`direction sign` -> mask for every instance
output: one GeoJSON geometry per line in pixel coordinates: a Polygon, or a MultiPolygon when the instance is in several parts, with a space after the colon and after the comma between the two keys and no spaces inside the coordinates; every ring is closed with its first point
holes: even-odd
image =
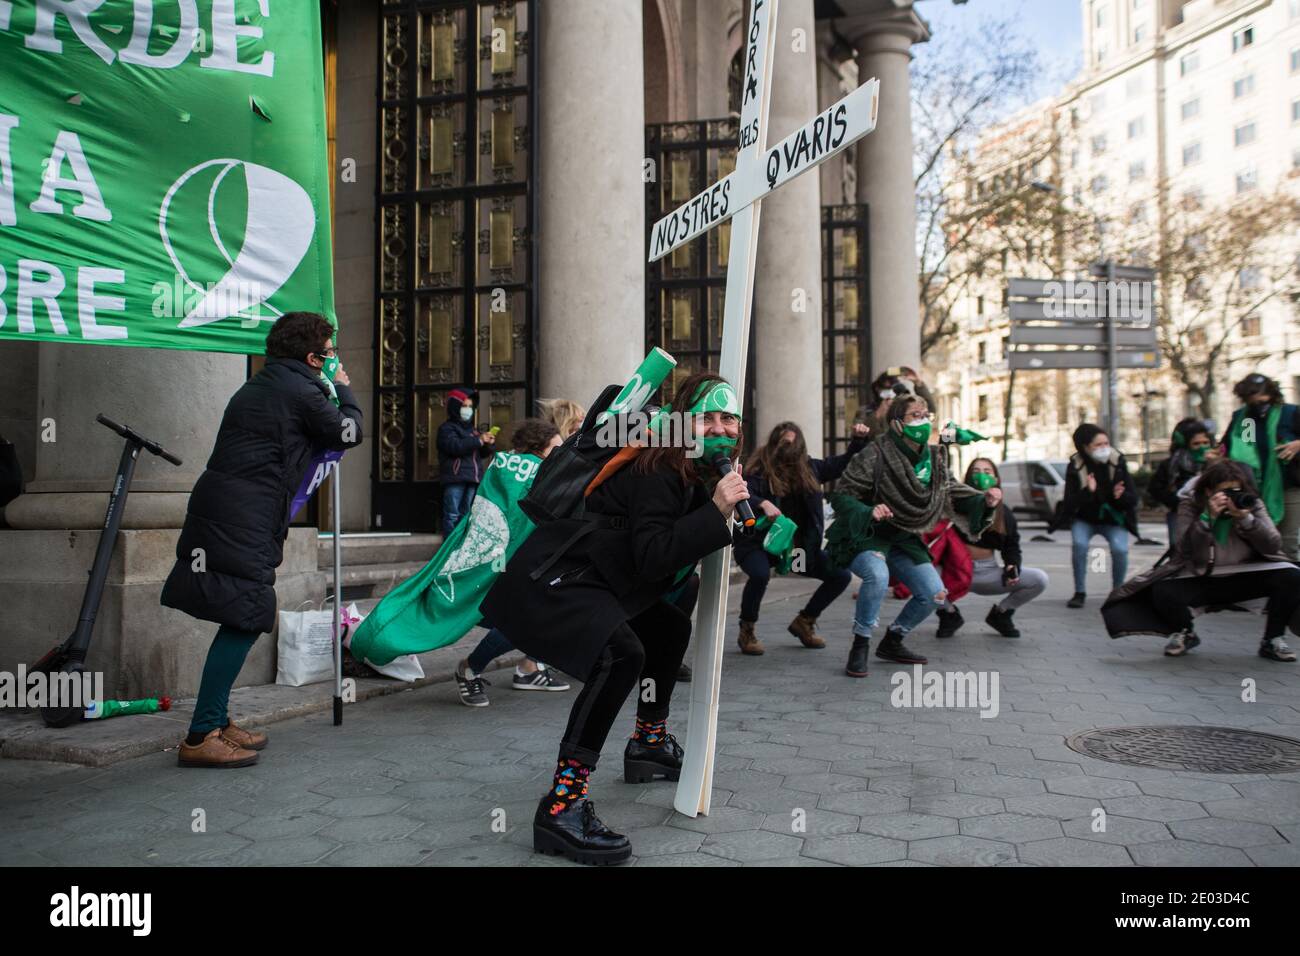
{"type": "MultiPolygon", "coordinates": [[[[1122,266],[1116,265],[1114,269],[1114,280],[1121,281],[1154,282],[1156,274],[1154,269],[1132,266],[1122,266]]],[[[1091,263],[1089,270],[1090,274],[1099,278],[1108,278],[1106,263],[1091,263]]]]}
{"type": "MultiPolygon", "coordinates": [[[[1012,351],[1008,353],[1009,368],[1013,370],[1083,369],[1106,369],[1108,365],[1108,354],[1106,350],[1079,350],[1012,351]]],[[[1116,355],[1116,368],[1157,368],[1160,364],[1159,352],[1155,350],[1117,350],[1116,355]]]]}
{"type": "MultiPolygon", "coordinates": [[[[1072,327],[1011,325],[1009,341],[1011,345],[1069,345],[1105,348],[1108,344],[1106,329],[1104,325],[1072,327]]],[[[1154,350],[1157,346],[1157,335],[1154,325],[1143,328],[1115,328],[1115,342],[1118,347],[1130,347],[1154,350]]]]}
{"type": "Polygon", "coordinates": [[[1146,323],[1152,319],[1153,289],[1149,283],[1122,281],[1110,282],[1085,280],[1039,280],[1011,279],[1008,286],[1008,297],[1029,300],[1009,302],[1010,317],[1014,321],[1049,320],[1072,321],[1103,321],[1110,313],[1117,321],[1146,323]]]}

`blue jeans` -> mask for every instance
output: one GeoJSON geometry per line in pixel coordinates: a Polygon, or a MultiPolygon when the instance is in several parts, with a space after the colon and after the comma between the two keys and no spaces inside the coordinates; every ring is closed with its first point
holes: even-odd
{"type": "Polygon", "coordinates": [[[461,518],[469,512],[476,494],[477,486],[469,483],[456,483],[443,485],[442,506],[442,532],[444,536],[449,535],[461,518]]]}
{"type": "Polygon", "coordinates": [[[1093,524],[1076,518],[1071,527],[1072,545],[1072,561],[1075,593],[1086,593],[1089,545],[1094,536],[1101,535],[1108,541],[1111,555],[1112,587],[1118,587],[1126,578],[1129,542],[1129,531],[1121,526],[1106,524],[1093,524]]]}
{"type": "Polygon", "coordinates": [[[901,581],[911,591],[911,596],[890,627],[906,635],[926,619],[943,601],[935,601],[935,595],[947,592],[938,571],[931,562],[916,564],[903,552],[895,546],[886,554],[873,551],[862,551],[850,565],[850,570],[862,579],[857,598],[853,631],[855,635],[869,636],[876,625],[891,575],[901,581]]]}

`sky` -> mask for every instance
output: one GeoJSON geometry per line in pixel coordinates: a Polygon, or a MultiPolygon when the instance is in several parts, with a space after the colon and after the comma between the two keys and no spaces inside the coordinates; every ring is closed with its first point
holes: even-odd
{"type": "MultiPolygon", "coordinates": [[[[970,0],[962,5],[955,5],[949,0],[922,0],[915,9],[931,24],[933,32],[964,32],[971,23],[991,14],[998,16],[1015,15],[1028,40],[1038,44],[1043,63],[1047,65],[1034,98],[1053,94],[1078,71],[1081,61],[1082,24],[1079,0],[970,0]]],[[[924,56],[924,44],[913,49],[918,56],[924,56]]]]}

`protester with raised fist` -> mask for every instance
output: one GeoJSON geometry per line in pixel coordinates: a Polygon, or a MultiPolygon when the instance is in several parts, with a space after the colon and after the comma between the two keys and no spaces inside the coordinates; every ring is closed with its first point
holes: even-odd
{"type": "Polygon", "coordinates": [[[1259,656],[1279,662],[1296,662],[1296,656],[1283,637],[1300,608],[1300,570],[1280,551],[1280,536],[1246,466],[1226,459],[1207,466],[1195,483],[1180,499],[1175,544],[1171,558],[1115,589],[1101,609],[1111,637],[1155,632],[1167,636],[1165,656],[1180,657],[1202,643],[1193,626],[1193,609],[1223,607],[1261,598],[1266,598],[1264,633],[1258,651],[1259,656]]]}
{"type": "Polygon", "coordinates": [[[227,712],[230,691],[252,645],[261,633],[274,629],[277,604],[274,582],[291,519],[290,504],[314,457],[324,451],[351,448],[362,442],[362,413],[334,347],[334,327],[320,314],[292,311],[277,319],[266,339],[267,364],[235,393],[225,410],[212,454],[190,497],[185,522],[177,543],[177,560],[162,589],[161,604],[220,625],[206,659],[189,733],[179,748],[178,761],[182,767],[245,766],[255,762],[268,737],[236,727],[227,712]]]}
{"type": "MultiPolygon", "coordinates": [[[[847,569],[830,567],[829,557],[823,548],[824,520],[822,484],[838,479],[854,455],[866,445],[868,430],[864,424],[856,424],[847,452],[826,459],[810,458],[802,430],[796,423],[787,421],[774,426],[766,444],[750,456],[744,470],[752,508],[770,520],[783,516],[796,524],[795,544],[803,561],[795,566],[795,572],[822,582],[787,628],[806,648],[824,648],[826,640],[814,630],[817,617],[847,588],[852,576],[847,569]]],[[[754,630],[773,567],[778,560],[764,548],[763,534],[738,536],[733,554],[748,578],[741,597],[738,643],[743,654],[760,656],[765,651],[754,630]]]]}
{"type": "Polygon", "coordinates": [[[877,657],[906,664],[926,664],[928,659],[902,646],[903,638],[947,600],[947,592],[921,536],[943,521],[953,521],[962,533],[977,538],[988,528],[993,510],[1002,500],[1001,490],[995,487],[983,492],[950,478],[943,454],[934,454],[929,442],[933,417],[924,399],[908,393],[891,401],[887,432],[853,457],[829,498],[836,516],[826,539],[833,566],[846,567],[861,578],[853,629],[854,641],[845,670],[850,677],[867,677],[869,644],[892,575],[911,591],[911,598],[888,629],[876,652],[877,657]]]}
{"type": "Polygon", "coordinates": [[[1112,447],[1107,433],[1095,424],[1083,423],[1074,431],[1073,440],[1076,450],[1069,460],[1063,497],[1049,525],[1049,532],[1069,527],[1072,538],[1072,562],[1074,593],[1067,603],[1070,608],[1082,608],[1086,599],[1086,584],[1090,541],[1099,534],[1109,543],[1113,587],[1118,587],[1126,577],[1130,533],[1137,537],[1137,494],[1122,454],[1112,447]]]}
{"type": "Polygon", "coordinates": [[[447,536],[463,516],[469,513],[483,472],[487,466],[482,460],[491,457],[495,450],[495,434],[490,431],[480,431],[473,423],[477,393],[472,388],[451,390],[447,399],[447,419],[437,428],[436,443],[439,461],[439,478],[442,489],[442,534],[447,536]]]}
{"type": "Polygon", "coordinates": [[[553,784],[540,802],[534,818],[534,848],[586,863],[621,862],[631,855],[629,839],[603,825],[587,797],[588,782],[613,723],[630,693],[637,691],[636,724],[624,754],[624,778],[631,783],[649,782],[656,776],[679,778],[683,751],[666,726],[679,667],[690,636],[691,620],[674,601],[702,558],[732,542],[732,511],[749,496],[739,467],[720,477],[714,459],[734,460],[738,453],[741,411],[733,388],[715,373],[698,372],[684,379],[665,412],[690,425],[692,441],[622,449],[586,488],[583,518],[559,518],[540,524],[516,552],[481,605],[482,612],[524,652],[583,680],[561,741],[553,784]]]}

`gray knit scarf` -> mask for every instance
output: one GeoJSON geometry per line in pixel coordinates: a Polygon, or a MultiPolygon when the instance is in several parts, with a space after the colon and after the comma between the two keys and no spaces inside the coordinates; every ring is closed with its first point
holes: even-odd
{"type": "Polygon", "coordinates": [[[894,512],[888,523],[901,530],[919,535],[928,532],[943,520],[954,520],[961,530],[968,530],[965,516],[953,512],[953,501],[981,495],[978,490],[951,479],[947,472],[945,458],[939,449],[931,448],[932,475],[928,486],[916,477],[913,463],[890,434],[872,442],[851,460],[835,488],[836,493],[849,495],[871,506],[884,503],[894,512]],[[880,488],[874,487],[878,468],[880,488]]]}

